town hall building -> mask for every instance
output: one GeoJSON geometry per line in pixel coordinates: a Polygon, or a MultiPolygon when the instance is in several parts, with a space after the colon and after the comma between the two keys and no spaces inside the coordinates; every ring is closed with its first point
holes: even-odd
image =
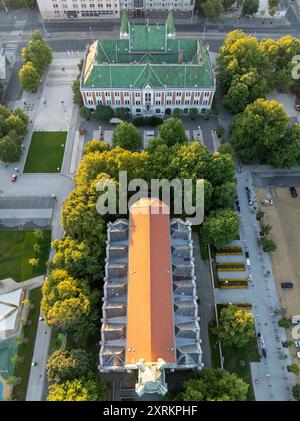
{"type": "Polygon", "coordinates": [[[133,116],[158,116],[171,115],[175,109],[180,109],[186,114],[192,109],[196,108],[200,112],[210,109],[214,96],[216,83],[208,48],[198,39],[177,39],[172,10],[164,25],[146,23],[142,25],[133,24],[129,23],[127,15],[123,12],[120,33],[120,39],[99,40],[90,45],[86,54],[80,81],[80,87],[84,104],[87,108],[94,109],[99,105],[107,105],[114,109],[119,108],[128,108],[133,116]]]}

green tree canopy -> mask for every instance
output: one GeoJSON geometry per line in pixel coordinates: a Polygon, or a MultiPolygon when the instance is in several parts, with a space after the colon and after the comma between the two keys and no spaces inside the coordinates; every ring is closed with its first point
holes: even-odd
{"type": "Polygon", "coordinates": [[[241,347],[245,346],[253,337],[255,335],[255,331],[254,318],[252,313],[248,311],[241,307],[234,305],[229,305],[228,307],[224,307],[221,309],[220,316],[219,325],[217,329],[219,337],[221,340],[222,344],[230,346],[241,347]]]}
{"type": "Polygon", "coordinates": [[[79,377],[87,374],[91,367],[91,358],[87,352],[83,349],[77,348],[79,349],[73,349],[69,351],[61,349],[57,350],[52,354],[48,360],[47,365],[47,371],[48,381],[53,382],[53,381],[59,383],[79,377]]]}
{"type": "Polygon", "coordinates": [[[40,76],[42,75],[45,70],[52,60],[52,51],[50,47],[44,42],[42,38],[38,38],[34,35],[33,39],[30,40],[27,46],[23,48],[22,52],[22,56],[25,63],[31,62],[40,76]]]}
{"type": "Polygon", "coordinates": [[[248,15],[252,15],[257,13],[259,8],[259,0],[244,0],[242,10],[242,16],[248,15]]]}
{"type": "Polygon", "coordinates": [[[177,118],[171,117],[164,121],[158,128],[158,135],[166,145],[171,146],[177,143],[183,143],[187,141],[187,138],[185,132],[185,128],[182,122],[177,118]]]}
{"type": "Polygon", "coordinates": [[[296,401],[300,401],[300,384],[297,384],[293,386],[292,391],[293,397],[296,401]]]}
{"type": "Polygon", "coordinates": [[[269,239],[264,239],[262,245],[264,253],[265,252],[270,253],[276,251],[277,247],[273,240],[269,239]]]}
{"type": "Polygon", "coordinates": [[[298,124],[289,127],[289,116],[285,113],[283,105],[274,100],[269,101],[260,99],[247,106],[243,113],[237,116],[231,128],[231,142],[239,158],[245,163],[250,163],[255,160],[259,160],[265,163],[281,167],[290,167],[297,164],[300,159],[300,129],[298,124]]]}
{"type": "Polygon", "coordinates": [[[221,0],[207,0],[201,4],[201,6],[204,11],[207,18],[211,18],[213,19],[218,17],[224,12],[224,8],[223,1],[221,0]]]}
{"type": "Polygon", "coordinates": [[[214,205],[214,209],[220,208],[229,209],[233,209],[235,196],[236,194],[236,186],[235,182],[231,181],[230,182],[226,182],[223,184],[215,187],[213,195],[214,205]]]}
{"type": "Polygon", "coordinates": [[[76,379],[64,382],[60,384],[53,384],[49,386],[49,390],[48,401],[98,401],[106,399],[106,388],[104,383],[94,379],[94,378],[90,376],[88,377],[80,377],[76,379]]]}
{"type": "Polygon", "coordinates": [[[238,378],[236,374],[218,368],[216,369],[204,369],[201,375],[197,378],[191,379],[183,383],[183,391],[178,395],[177,399],[183,401],[245,401],[247,397],[247,393],[249,385],[239,378],[238,378]]]}
{"type": "Polygon", "coordinates": [[[82,96],[80,89],[80,77],[78,77],[73,81],[72,85],[73,99],[74,104],[81,106],[83,105],[83,101],[82,96]]]}
{"type": "Polygon", "coordinates": [[[0,160],[6,163],[11,162],[17,162],[20,160],[22,153],[22,149],[20,144],[19,144],[13,139],[9,136],[4,136],[4,137],[0,139],[0,160]]]}
{"type": "Polygon", "coordinates": [[[24,90],[33,93],[38,91],[40,80],[40,76],[36,69],[35,68],[32,62],[28,61],[23,66],[20,70],[19,72],[19,76],[22,87],[24,90]]]}
{"type": "Polygon", "coordinates": [[[138,150],[141,145],[141,137],[133,124],[126,122],[118,124],[116,128],[113,133],[112,142],[114,147],[119,146],[124,149],[128,149],[129,150],[134,151],[138,150]]]}
{"type": "Polygon", "coordinates": [[[237,213],[232,210],[223,209],[225,210],[217,210],[210,213],[209,217],[206,218],[203,223],[203,236],[207,244],[211,244],[217,247],[223,246],[229,243],[238,237],[239,231],[239,219],[237,213]]]}
{"type": "Polygon", "coordinates": [[[102,121],[106,121],[107,123],[110,119],[114,117],[114,113],[113,109],[109,106],[102,105],[98,104],[96,108],[95,115],[96,119],[101,122],[102,121]]]}

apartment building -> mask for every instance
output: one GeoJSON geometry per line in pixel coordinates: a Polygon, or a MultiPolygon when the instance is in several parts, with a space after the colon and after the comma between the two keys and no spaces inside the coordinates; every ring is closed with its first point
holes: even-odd
{"type": "Polygon", "coordinates": [[[164,25],[154,24],[138,25],[129,23],[127,14],[123,11],[120,34],[120,39],[98,40],[89,47],[85,59],[81,79],[81,91],[85,106],[93,110],[99,105],[108,105],[114,109],[122,107],[130,109],[132,115],[157,116],[171,115],[175,109],[180,109],[187,114],[191,108],[196,108],[200,113],[211,107],[215,91],[215,78],[209,54],[208,46],[203,45],[199,39],[176,39],[173,12],[171,11],[164,25]]]}

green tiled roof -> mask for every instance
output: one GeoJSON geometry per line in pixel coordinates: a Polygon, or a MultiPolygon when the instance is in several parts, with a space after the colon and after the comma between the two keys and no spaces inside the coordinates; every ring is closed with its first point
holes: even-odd
{"type": "Polygon", "coordinates": [[[129,39],[130,43],[130,50],[138,52],[153,51],[165,51],[165,45],[166,29],[165,25],[135,25],[129,24],[130,31],[130,35],[129,39]]]}
{"type": "Polygon", "coordinates": [[[204,47],[200,47],[201,64],[198,63],[197,52],[197,39],[167,39],[166,34],[166,25],[129,25],[130,34],[129,39],[98,40],[95,59],[89,71],[84,85],[88,88],[95,87],[113,87],[117,88],[130,87],[142,88],[148,83],[154,88],[166,85],[168,87],[210,87],[214,86],[214,78],[207,51],[204,47]],[[182,53],[181,64],[179,58],[182,53]]]}
{"type": "Polygon", "coordinates": [[[140,89],[149,84],[154,88],[164,87],[164,85],[171,88],[182,87],[209,87],[213,86],[213,79],[209,67],[205,66],[173,65],[156,65],[146,64],[144,65],[95,65],[91,72],[85,85],[86,87],[113,88],[133,88],[140,89]]]}

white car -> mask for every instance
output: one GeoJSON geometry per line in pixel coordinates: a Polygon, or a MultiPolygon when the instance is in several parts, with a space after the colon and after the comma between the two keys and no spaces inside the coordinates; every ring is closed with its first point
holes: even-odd
{"type": "Polygon", "coordinates": [[[300,340],[296,340],[298,341],[294,341],[295,346],[296,348],[300,348],[300,340]]]}
{"type": "Polygon", "coordinates": [[[297,352],[297,358],[300,359],[300,352],[297,352]]]}

